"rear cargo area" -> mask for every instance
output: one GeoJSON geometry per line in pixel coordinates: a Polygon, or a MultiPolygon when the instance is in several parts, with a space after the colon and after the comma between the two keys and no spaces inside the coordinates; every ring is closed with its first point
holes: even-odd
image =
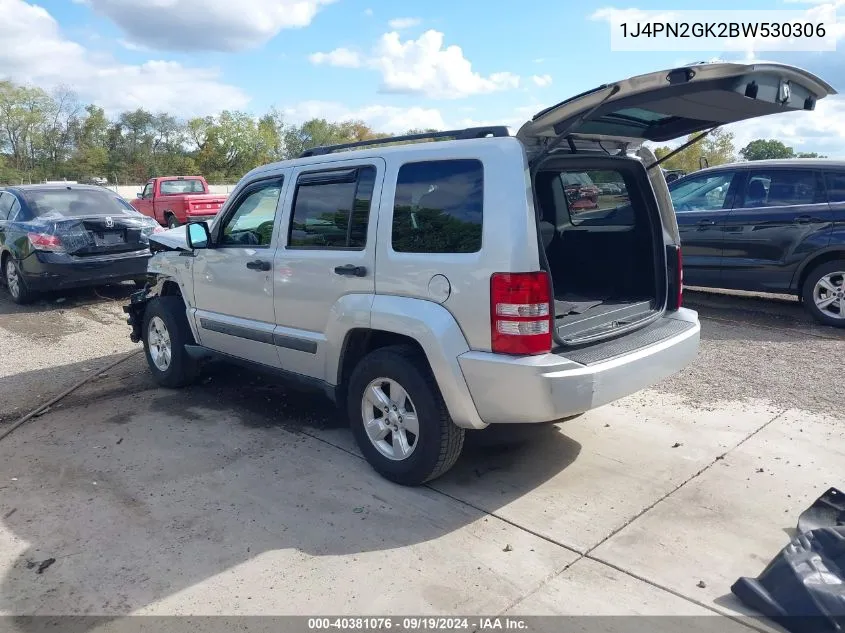
{"type": "Polygon", "coordinates": [[[665,307],[665,269],[662,234],[659,215],[651,190],[642,167],[631,160],[565,157],[546,162],[536,175],[534,185],[540,209],[540,231],[548,267],[554,286],[555,332],[558,342],[565,345],[576,345],[606,338],[646,323],[665,307]]]}

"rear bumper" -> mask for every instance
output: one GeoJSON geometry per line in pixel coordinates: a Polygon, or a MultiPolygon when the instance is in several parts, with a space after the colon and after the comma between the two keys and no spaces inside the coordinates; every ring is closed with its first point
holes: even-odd
{"type": "Polygon", "coordinates": [[[679,371],[691,363],[697,355],[700,336],[700,325],[695,311],[683,309],[661,319],[673,335],[605,360],[591,363],[588,354],[569,354],[584,360],[582,364],[557,353],[531,357],[513,357],[483,352],[466,352],[458,360],[480,418],[486,423],[539,423],[557,420],[585,412],[641,390],[679,371]]]}
{"type": "Polygon", "coordinates": [[[150,252],[146,250],[110,255],[79,257],[63,253],[53,253],[37,252],[19,261],[24,281],[29,289],[39,291],[99,285],[144,278],[147,272],[147,263],[150,257],[150,252]]]}

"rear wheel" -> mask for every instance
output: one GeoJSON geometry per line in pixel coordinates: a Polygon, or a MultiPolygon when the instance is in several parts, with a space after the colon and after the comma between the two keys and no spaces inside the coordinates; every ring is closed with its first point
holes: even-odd
{"type": "Polygon", "coordinates": [[[2,273],[4,281],[11,297],[14,302],[22,305],[32,302],[35,298],[35,293],[29,290],[24,280],[17,262],[11,256],[7,256],[4,261],[2,273]]]}
{"type": "Polygon", "coordinates": [[[171,229],[180,226],[180,223],[176,216],[172,214],[168,214],[166,218],[167,223],[167,227],[171,229]]]}
{"type": "Polygon", "coordinates": [[[184,303],[180,297],[166,296],[152,299],[146,306],[143,324],[142,337],[147,361],[154,378],[160,385],[171,388],[183,387],[192,383],[198,375],[198,364],[186,353],[185,346],[193,343],[193,337],[186,317],[184,303]]]}
{"type": "Polygon", "coordinates": [[[403,485],[415,486],[437,478],[449,470],[457,460],[462,450],[465,432],[452,422],[434,378],[423,355],[411,346],[392,346],[379,349],[366,356],[357,366],[350,377],[347,402],[347,408],[354,436],[363,454],[372,467],[385,478],[403,485]]]}
{"type": "Polygon", "coordinates": [[[803,305],[818,322],[834,327],[845,328],[845,260],[835,260],[820,265],[812,270],[805,281],[802,293],[803,305]]]}

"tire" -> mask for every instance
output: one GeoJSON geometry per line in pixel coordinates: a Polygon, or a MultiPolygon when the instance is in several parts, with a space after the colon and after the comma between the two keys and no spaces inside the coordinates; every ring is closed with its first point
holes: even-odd
{"type": "Polygon", "coordinates": [[[198,375],[198,364],[186,352],[185,345],[195,343],[188,322],[182,297],[166,296],[153,298],[147,305],[144,314],[142,336],[146,359],[154,378],[159,385],[169,388],[178,388],[186,386],[194,382],[198,375]],[[163,360],[162,355],[168,356],[169,361],[163,360]],[[169,354],[165,354],[165,349],[169,349],[169,354]]]}
{"type": "Polygon", "coordinates": [[[374,470],[390,481],[407,486],[417,486],[441,476],[454,465],[462,451],[465,432],[452,422],[435,380],[422,353],[410,346],[399,345],[377,349],[363,358],[353,371],[348,384],[347,409],[352,431],[360,449],[374,470]],[[396,400],[390,400],[390,406],[397,405],[392,416],[385,416],[383,410],[376,410],[369,402],[377,397],[372,395],[365,402],[365,396],[373,383],[381,387],[381,393],[396,400]],[[375,417],[371,429],[385,434],[382,445],[370,438],[364,418],[365,411],[375,417]],[[396,452],[396,433],[403,435],[410,450],[405,458],[396,452]],[[404,424],[415,414],[418,433],[414,436],[410,426],[404,424]],[[395,388],[394,384],[407,395],[407,399],[395,388]],[[394,458],[387,456],[384,451],[393,452],[394,458]]]}
{"type": "Polygon", "coordinates": [[[180,227],[180,223],[176,216],[172,214],[168,214],[166,217],[167,227],[169,229],[180,227]]]}
{"type": "Polygon", "coordinates": [[[6,286],[10,296],[15,303],[22,305],[28,304],[35,300],[37,295],[28,288],[22,276],[20,268],[17,263],[11,255],[5,258],[2,269],[3,282],[6,286]]]}
{"type": "Polygon", "coordinates": [[[806,278],[802,290],[802,302],[805,309],[821,324],[845,329],[845,259],[839,259],[821,264],[813,269],[806,278]],[[824,302],[832,299],[826,306],[824,302]]]}

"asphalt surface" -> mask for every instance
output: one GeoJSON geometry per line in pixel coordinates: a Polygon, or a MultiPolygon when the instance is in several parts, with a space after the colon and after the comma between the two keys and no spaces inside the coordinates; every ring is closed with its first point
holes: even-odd
{"type": "MultiPolygon", "coordinates": [[[[815,325],[792,299],[689,292],[686,305],[699,310],[703,324],[701,353],[694,365],[663,383],[565,424],[473,433],[456,469],[427,487],[407,490],[377,477],[361,458],[342,417],[327,401],[229,366],[212,367],[197,386],[177,392],[156,388],[139,353],[103,374],[101,369],[133,349],[120,307],[132,289],[127,287],[55,297],[22,310],[0,295],[0,413],[8,423],[90,372],[93,379],[0,442],[5,478],[0,478],[0,614],[316,614],[335,613],[701,615],[748,613],[728,592],[739,575],[756,575],[787,541],[801,511],[829,486],[839,486],[845,451],[845,416],[838,405],[845,332],[815,325]]],[[[678,630],[670,621],[648,630],[678,630]]]]}

